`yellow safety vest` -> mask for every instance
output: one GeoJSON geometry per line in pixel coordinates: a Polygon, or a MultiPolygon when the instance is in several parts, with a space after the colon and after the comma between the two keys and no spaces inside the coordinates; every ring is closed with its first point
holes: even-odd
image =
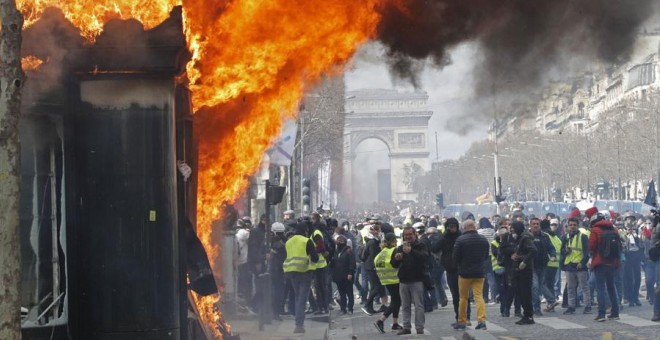
{"type": "MultiPolygon", "coordinates": [[[[319,254],[319,258],[318,262],[314,263],[310,263],[310,270],[312,270],[324,268],[327,266],[327,263],[324,256],[321,254],[319,254]]],[[[318,235],[319,237],[320,235],[322,239],[323,238],[323,234],[317,229],[315,229],[310,239],[314,242],[314,237],[318,235]]]]}
{"type": "Polygon", "coordinates": [[[377,275],[382,285],[390,285],[399,283],[398,273],[398,269],[393,267],[390,261],[395,248],[386,248],[381,251],[374,259],[374,263],[377,275]]]}
{"type": "Polygon", "coordinates": [[[571,264],[571,263],[576,264],[581,263],[583,259],[583,253],[582,234],[583,233],[579,232],[571,238],[569,235],[569,239],[566,246],[571,247],[571,253],[567,254],[564,261],[564,265],[571,264]]]}
{"type": "Polygon", "coordinates": [[[549,261],[548,263],[548,267],[552,267],[557,268],[559,267],[559,256],[561,249],[561,245],[562,243],[559,237],[548,234],[549,237],[553,246],[554,246],[556,253],[556,260],[554,261],[549,261]]]}
{"type": "Polygon", "coordinates": [[[580,227],[579,230],[582,234],[586,235],[589,239],[590,236],[590,232],[591,234],[590,230],[587,229],[583,227],[580,227]]]}
{"type": "Polygon", "coordinates": [[[287,241],[285,245],[287,256],[283,264],[283,272],[306,272],[310,270],[310,259],[307,253],[307,244],[309,240],[308,238],[300,235],[294,235],[287,241]]]}
{"type": "MultiPolygon", "coordinates": [[[[503,268],[499,264],[498,266],[498,262],[497,257],[494,256],[492,251],[491,249],[490,254],[491,262],[493,271],[503,268]]],[[[496,239],[494,239],[491,243],[492,247],[497,248],[499,248],[500,244],[498,240],[496,239]]]]}

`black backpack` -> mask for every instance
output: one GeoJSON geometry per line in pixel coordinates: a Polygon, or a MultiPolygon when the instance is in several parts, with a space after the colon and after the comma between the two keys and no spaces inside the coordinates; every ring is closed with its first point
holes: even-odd
{"type": "Polygon", "coordinates": [[[612,229],[603,229],[600,240],[599,249],[601,255],[603,259],[608,260],[615,260],[620,258],[622,245],[620,237],[617,231],[612,229]]]}

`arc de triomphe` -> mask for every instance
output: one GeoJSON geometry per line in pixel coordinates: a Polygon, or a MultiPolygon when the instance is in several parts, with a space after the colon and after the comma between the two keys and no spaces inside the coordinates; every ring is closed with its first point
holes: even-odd
{"type": "Polygon", "coordinates": [[[360,171],[353,168],[353,163],[356,157],[356,148],[362,141],[372,138],[378,139],[385,143],[389,149],[391,197],[392,201],[409,200],[416,200],[416,195],[408,183],[411,166],[424,171],[429,171],[428,126],[428,122],[433,113],[427,108],[428,95],[424,92],[399,92],[395,90],[373,89],[365,89],[347,92],[346,96],[343,156],[344,154],[342,195],[347,202],[351,202],[353,186],[353,171],[360,171]]]}

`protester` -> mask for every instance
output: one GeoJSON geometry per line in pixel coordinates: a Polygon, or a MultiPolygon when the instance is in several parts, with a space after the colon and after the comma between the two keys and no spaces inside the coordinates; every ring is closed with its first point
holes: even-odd
{"type": "Polygon", "coordinates": [[[477,319],[478,323],[476,329],[486,330],[486,309],[484,299],[482,294],[485,274],[485,261],[489,259],[489,252],[490,246],[488,240],[483,236],[478,234],[476,228],[476,223],[471,220],[466,220],[463,224],[464,233],[456,240],[452,255],[454,262],[458,265],[459,281],[459,294],[460,298],[459,307],[459,319],[454,329],[463,330],[466,328],[467,320],[467,307],[470,290],[472,290],[477,309],[477,319]]]}
{"type": "Polygon", "coordinates": [[[393,321],[391,329],[398,331],[404,328],[398,324],[399,313],[401,305],[400,288],[398,274],[398,269],[393,267],[391,260],[397,245],[397,239],[395,233],[387,233],[384,238],[385,242],[384,247],[379,254],[375,257],[374,262],[378,277],[380,281],[385,287],[389,293],[391,298],[390,304],[385,310],[379,319],[375,323],[376,328],[382,333],[385,333],[384,323],[391,314],[393,321]]]}
{"type": "Polygon", "coordinates": [[[615,273],[620,264],[621,248],[620,238],[618,233],[613,226],[611,222],[605,220],[601,214],[593,212],[590,215],[589,210],[585,214],[590,218],[591,228],[591,233],[589,239],[589,247],[592,257],[591,265],[594,271],[596,282],[596,287],[598,299],[598,314],[594,321],[604,321],[608,319],[619,320],[619,300],[617,291],[615,285],[615,273]],[[608,296],[611,306],[611,313],[606,317],[606,309],[608,296]]]}
{"type": "Polygon", "coordinates": [[[582,291],[585,307],[582,314],[590,314],[592,307],[591,295],[589,291],[587,265],[590,258],[588,248],[589,238],[578,230],[579,220],[576,218],[570,218],[568,225],[568,232],[563,238],[560,253],[560,261],[562,270],[566,272],[567,286],[567,296],[568,300],[567,305],[568,307],[563,314],[573,314],[576,312],[577,300],[577,291],[578,287],[582,291]]]}
{"type": "Polygon", "coordinates": [[[521,305],[523,311],[522,318],[515,324],[522,325],[534,324],[533,314],[534,314],[532,302],[532,288],[534,260],[536,256],[536,248],[534,244],[534,236],[526,230],[523,223],[519,221],[512,222],[512,238],[514,246],[514,252],[511,257],[513,264],[514,271],[513,278],[513,286],[519,296],[521,305]]]}
{"type": "Polygon", "coordinates": [[[342,235],[338,235],[335,240],[335,244],[336,248],[331,263],[332,280],[337,286],[339,297],[340,314],[353,314],[354,300],[353,287],[353,277],[356,265],[355,262],[355,256],[350,246],[348,246],[346,237],[342,235]]]}
{"type": "Polygon", "coordinates": [[[395,250],[391,263],[393,267],[398,268],[398,275],[400,283],[400,289],[403,324],[403,329],[396,334],[401,335],[411,334],[411,314],[412,304],[415,304],[415,326],[417,334],[424,334],[425,319],[423,302],[424,286],[423,282],[425,273],[426,263],[429,253],[425,245],[417,240],[415,229],[407,226],[403,229],[403,234],[404,244],[395,250]]]}

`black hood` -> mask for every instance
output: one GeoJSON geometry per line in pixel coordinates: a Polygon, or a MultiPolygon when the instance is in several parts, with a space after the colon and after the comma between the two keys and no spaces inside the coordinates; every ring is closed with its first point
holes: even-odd
{"type": "Polygon", "coordinates": [[[518,221],[514,221],[511,225],[511,228],[515,234],[520,235],[525,231],[525,227],[523,223],[518,221]]]}

